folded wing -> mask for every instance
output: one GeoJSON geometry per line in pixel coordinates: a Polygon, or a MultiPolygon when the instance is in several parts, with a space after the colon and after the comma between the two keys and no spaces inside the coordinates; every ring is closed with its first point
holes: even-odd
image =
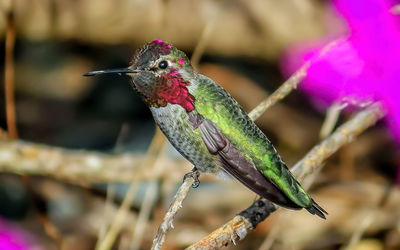
{"type": "Polygon", "coordinates": [[[254,164],[238,151],[232,144],[219,130],[211,120],[204,119],[198,127],[203,141],[206,146],[211,153],[220,157],[222,166],[225,171],[234,177],[250,189],[259,195],[279,205],[293,209],[298,209],[302,208],[292,201],[275,185],[262,174],[254,165],[254,164]]]}

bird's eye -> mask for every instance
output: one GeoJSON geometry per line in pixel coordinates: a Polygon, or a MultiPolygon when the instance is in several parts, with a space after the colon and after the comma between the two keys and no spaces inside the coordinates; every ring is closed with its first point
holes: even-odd
{"type": "Polygon", "coordinates": [[[164,60],[165,61],[161,61],[158,66],[160,69],[166,69],[168,66],[168,62],[164,60]]]}

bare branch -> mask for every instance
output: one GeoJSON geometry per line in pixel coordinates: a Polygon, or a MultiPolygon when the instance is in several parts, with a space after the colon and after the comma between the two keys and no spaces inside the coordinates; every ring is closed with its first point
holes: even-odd
{"type": "MultiPolygon", "coordinates": [[[[6,172],[18,174],[25,174],[42,175],[47,176],[77,184],[84,184],[96,182],[125,182],[149,180],[154,180],[153,174],[147,167],[140,164],[144,159],[144,155],[138,154],[107,154],[83,150],[72,150],[49,146],[31,143],[19,140],[11,140],[5,139],[0,141],[0,172],[6,172]]],[[[165,157],[163,160],[163,167],[162,178],[168,178],[171,180],[180,180],[185,173],[186,168],[182,165],[188,164],[186,161],[173,159],[165,157]]]]}
{"type": "Polygon", "coordinates": [[[201,58],[210,39],[219,18],[219,7],[218,7],[212,12],[214,12],[211,17],[209,17],[208,21],[202,32],[201,36],[194,50],[190,61],[194,69],[198,69],[198,66],[201,58]]]}
{"type": "MultiPolygon", "coordinates": [[[[334,133],[312,149],[306,156],[295,165],[293,172],[297,178],[301,181],[309,175],[316,169],[321,166],[321,163],[335,152],[342,146],[351,142],[362,132],[373,125],[386,114],[381,110],[380,105],[375,104],[366,110],[360,112],[353,118],[338,128],[334,133]]],[[[186,249],[218,249],[223,246],[227,246],[231,241],[226,239],[231,239],[234,244],[236,239],[243,239],[244,237],[238,237],[237,232],[237,223],[240,222],[246,227],[241,228],[245,237],[248,231],[254,229],[260,222],[266,219],[273,210],[274,205],[268,201],[261,199],[254,203],[248,208],[235,217],[230,221],[210,234],[186,249]],[[262,211],[263,208],[270,212],[263,214],[254,211],[255,206],[259,208],[257,211],[262,211]]]]}
{"type": "Polygon", "coordinates": [[[186,248],[186,250],[215,249],[219,249],[226,246],[232,242],[236,245],[236,241],[245,238],[249,230],[255,228],[257,224],[264,220],[266,218],[273,212],[276,210],[276,206],[267,200],[262,198],[253,203],[250,207],[243,211],[238,215],[231,220],[196,243],[186,248]]]}
{"type": "Polygon", "coordinates": [[[16,36],[16,27],[14,15],[14,5],[12,0],[7,13],[7,18],[5,42],[5,68],[4,77],[5,89],[6,111],[6,117],[7,125],[9,133],[12,138],[17,138],[18,136],[16,121],[15,97],[14,90],[14,51],[16,36]]]}
{"type": "Polygon", "coordinates": [[[135,227],[133,231],[133,237],[130,249],[133,250],[139,249],[146,227],[149,223],[148,222],[152,209],[157,197],[157,189],[160,175],[163,171],[163,167],[162,156],[164,155],[167,148],[166,139],[161,130],[157,129],[156,135],[161,138],[155,142],[161,148],[154,163],[152,168],[150,168],[154,175],[154,180],[148,183],[149,186],[144,193],[144,199],[141,205],[140,210],[137,221],[135,227]],[[160,144],[160,139],[162,139],[161,142],[160,144]]]}
{"type": "Polygon", "coordinates": [[[273,93],[264,100],[248,114],[252,120],[256,120],[270,107],[279,101],[287,96],[292,90],[296,89],[299,84],[305,77],[308,69],[312,62],[319,59],[322,56],[334,46],[343,40],[338,39],[328,44],[321,49],[319,53],[309,60],[302,65],[300,69],[299,69],[289,78],[273,93]]]}
{"type": "Polygon", "coordinates": [[[292,173],[300,180],[302,180],[314,171],[313,170],[321,165],[323,161],[333,154],[342,146],[351,142],[360,134],[368,128],[372,126],[386,114],[381,108],[380,104],[374,104],[366,110],[359,113],[353,118],[342,125],[330,136],[319,144],[314,147],[310,152],[291,169],[292,173]]]}
{"type": "MultiPolygon", "coordinates": [[[[116,215],[114,219],[111,224],[109,229],[105,235],[104,239],[98,245],[98,250],[104,250],[111,249],[112,246],[122,227],[123,222],[130,207],[135,197],[138,186],[138,182],[132,182],[116,215]]],[[[165,144],[166,140],[164,136],[158,128],[147,151],[145,158],[141,164],[144,168],[145,167],[153,169],[153,167],[157,161],[161,151],[165,144]]],[[[141,222],[147,218],[142,215],[141,222]]]]}
{"type": "Polygon", "coordinates": [[[156,250],[161,249],[161,247],[165,240],[167,231],[170,229],[168,228],[173,228],[173,220],[179,209],[182,208],[182,204],[187,195],[190,190],[191,186],[195,183],[193,178],[185,178],[184,182],[182,184],[178,190],[174,198],[174,199],[165,215],[161,224],[153,241],[152,250],[156,250]]]}
{"type": "Polygon", "coordinates": [[[249,116],[252,120],[256,120],[270,107],[288,95],[292,90],[296,89],[299,83],[303,80],[306,75],[306,72],[309,66],[309,62],[307,62],[278,88],[274,93],[269,96],[264,100],[255,108],[248,114],[249,116]]]}

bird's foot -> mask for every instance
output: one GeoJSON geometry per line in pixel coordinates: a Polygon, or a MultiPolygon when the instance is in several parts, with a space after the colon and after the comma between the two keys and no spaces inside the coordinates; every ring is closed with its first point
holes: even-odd
{"type": "Polygon", "coordinates": [[[198,178],[200,176],[200,172],[198,171],[196,167],[194,167],[191,172],[187,173],[184,176],[184,180],[183,178],[184,182],[187,178],[192,178],[194,179],[194,183],[192,184],[192,188],[197,188],[199,186],[200,182],[198,178]]]}

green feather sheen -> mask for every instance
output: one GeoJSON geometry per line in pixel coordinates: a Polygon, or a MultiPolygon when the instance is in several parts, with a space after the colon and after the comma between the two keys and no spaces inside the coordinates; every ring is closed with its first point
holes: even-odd
{"type": "Polygon", "coordinates": [[[304,190],[289,171],[275,151],[272,145],[242,109],[238,103],[224,90],[210,79],[199,74],[199,83],[194,95],[196,99],[195,104],[196,111],[205,118],[213,121],[218,128],[243,155],[251,162],[269,179],[287,195],[293,202],[302,207],[309,207],[312,203],[310,196],[304,190]]]}

